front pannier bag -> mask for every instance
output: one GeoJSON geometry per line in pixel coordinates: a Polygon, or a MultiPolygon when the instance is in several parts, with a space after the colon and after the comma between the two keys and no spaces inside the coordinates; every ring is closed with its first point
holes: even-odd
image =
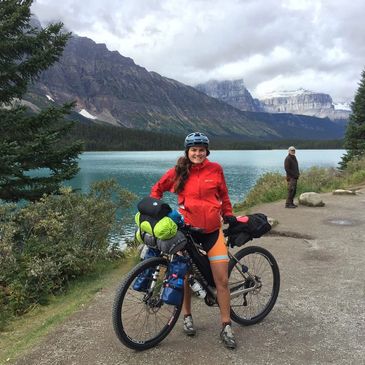
{"type": "Polygon", "coordinates": [[[169,263],[168,273],[166,281],[165,280],[161,300],[168,304],[174,305],[178,305],[182,302],[184,290],[184,278],[189,266],[188,262],[188,258],[181,256],[177,256],[169,263]]]}
{"type": "Polygon", "coordinates": [[[236,246],[240,247],[241,246],[250,240],[254,238],[258,238],[266,233],[271,230],[271,226],[267,219],[266,215],[262,213],[257,213],[249,215],[237,217],[237,223],[228,227],[228,228],[223,231],[226,237],[228,237],[228,244],[232,247],[236,246]]]}
{"type": "MultiPolygon", "coordinates": [[[[137,291],[147,291],[149,285],[152,279],[152,277],[154,269],[150,268],[145,270],[137,276],[133,285],[133,289],[137,291]]],[[[146,259],[159,256],[159,251],[157,250],[149,247],[143,259],[146,259]]]]}

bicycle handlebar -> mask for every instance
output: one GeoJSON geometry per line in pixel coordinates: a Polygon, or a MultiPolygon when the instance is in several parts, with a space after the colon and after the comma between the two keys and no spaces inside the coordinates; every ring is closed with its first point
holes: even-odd
{"type": "Polygon", "coordinates": [[[204,233],[204,229],[197,227],[192,226],[187,224],[185,224],[182,226],[178,228],[184,233],[204,233]]]}

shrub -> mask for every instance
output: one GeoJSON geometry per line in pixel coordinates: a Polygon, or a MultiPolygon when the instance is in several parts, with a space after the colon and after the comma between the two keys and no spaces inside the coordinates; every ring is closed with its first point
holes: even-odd
{"type": "Polygon", "coordinates": [[[347,163],[345,171],[344,169],[344,174],[346,178],[347,184],[347,185],[358,184],[364,182],[365,178],[365,156],[361,158],[355,158],[348,162],[347,163]]]}
{"type": "Polygon", "coordinates": [[[286,182],[285,177],[277,173],[266,173],[259,178],[254,187],[248,194],[243,202],[235,205],[234,210],[247,209],[257,204],[275,201],[284,198],[286,194],[286,182]]]}
{"type": "MultiPolygon", "coordinates": [[[[334,168],[325,168],[313,167],[301,173],[298,183],[297,190],[297,195],[306,192],[325,192],[365,182],[365,156],[364,158],[351,160],[347,165],[346,169],[342,171],[334,168]]],[[[246,210],[257,204],[271,202],[286,198],[287,194],[287,188],[285,176],[275,173],[266,173],[258,179],[254,187],[250,191],[243,202],[237,204],[233,207],[237,211],[242,210],[246,210]]]]}
{"type": "Polygon", "coordinates": [[[298,181],[297,194],[300,194],[304,192],[323,192],[342,187],[344,183],[343,174],[337,170],[333,168],[326,168],[312,167],[302,173],[298,181]]]}
{"type": "MultiPolygon", "coordinates": [[[[127,208],[134,198],[134,194],[123,189],[113,180],[95,183],[88,194],[84,194],[72,192],[71,188],[63,188],[59,195],[44,196],[40,201],[29,204],[22,208],[17,210],[12,206],[6,205],[0,206],[0,264],[1,268],[0,279],[0,311],[7,314],[0,317],[0,326],[10,314],[21,314],[27,311],[33,304],[45,304],[50,293],[55,294],[66,289],[69,281],[94,270],[97,263],[110,257],[109,237],[116,233],[120,233],[121,225],[115,218],[117,210],[127,208]]],[[[113,257],[121,257],[116,254],[117,249],[114,245],[111,252],[113,257]]]]}

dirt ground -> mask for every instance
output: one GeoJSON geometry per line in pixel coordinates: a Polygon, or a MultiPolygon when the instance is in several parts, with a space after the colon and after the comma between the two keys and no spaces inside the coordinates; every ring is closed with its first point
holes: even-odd
{"type": "Polygon", "coordinates": [[[321,194],[326,206],[319,208],[300,206],[295,209],[284,209],[284,201],[256,207],[255,212],[262,212],[279,221],[272,233],[251,243],[269,249],[277,259],[281,273],[281,288],[277,303],[267,318],[259,324],[249,327],[233,326],[239,347],[235,350],[226,350],[220,342],[218,309],[207,307],[199,298],[193,301],[193,313],[198,333],[195,338],[185,337],[182,332],[181,318],[172,332],[158,347],[142,352],[136,352],[125,347],[119,342],[113,331],[111,321],[111,310],[116,285],[104,288],[95,298],[90,306],[76,313],[47,337],[43,342],[17,361],[17,365],[33,365],[148,364],[205,364],[209,365],[230,364],[365,364],[365,189],[363,188],[354,196],[337,196],[330,194],[321,194]]]}

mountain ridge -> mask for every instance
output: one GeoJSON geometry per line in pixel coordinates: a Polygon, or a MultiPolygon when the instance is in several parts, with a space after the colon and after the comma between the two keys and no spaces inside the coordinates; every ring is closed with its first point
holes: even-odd
{"type": "Polygon", "coordinates": [[[198,90],[203,92],[210,96],[215,97],[243,111],[249,111],[275,113],[287,113],[314,116],[321,118],[327,117],[334,121],[348,119],[350,112],[349,107],[343,103],[335,104],[330,95],[325,93],[315,92],[304,89],[275,91],[267,94],[258,99],[254,99],[249,91],[246,87],[242,78],[238,80],[225,80],[221,81],[213,80],[195,86],[198,90]],[[341,104],[344,108],[340,108],[341,104]]]}
{"type": "Polygon", "coordinates": [[[73,36],[65,47],[64,53],[59,62],[41,74],[37,82],[30,88],[25,100],[31,103],[61,103],[72,100],[76,100],[78,112],[85,111],[97,120],[124,127],[178,134],[199,130],[214,136],[238,138],[243,140],[264,139],[281,139],[290,138],[293,134],[298,135],[302,131],[305,139],[330,139],[343,138],[344,127],[334,125],[329,120],[314,118],[313,120],[289,114],[284,117],[273,114],[262,115],[261,113],[244,112],[222,101],[211,97],[192,87],[175,80],[164,77],[155,72],[150,72],[135,63],[131,58],[123,56],[116,51],[109,51],[105,44],[98,44],[89,38],[73,36]],[[282,127],[285,120],[286,129],[282,127]]]}

